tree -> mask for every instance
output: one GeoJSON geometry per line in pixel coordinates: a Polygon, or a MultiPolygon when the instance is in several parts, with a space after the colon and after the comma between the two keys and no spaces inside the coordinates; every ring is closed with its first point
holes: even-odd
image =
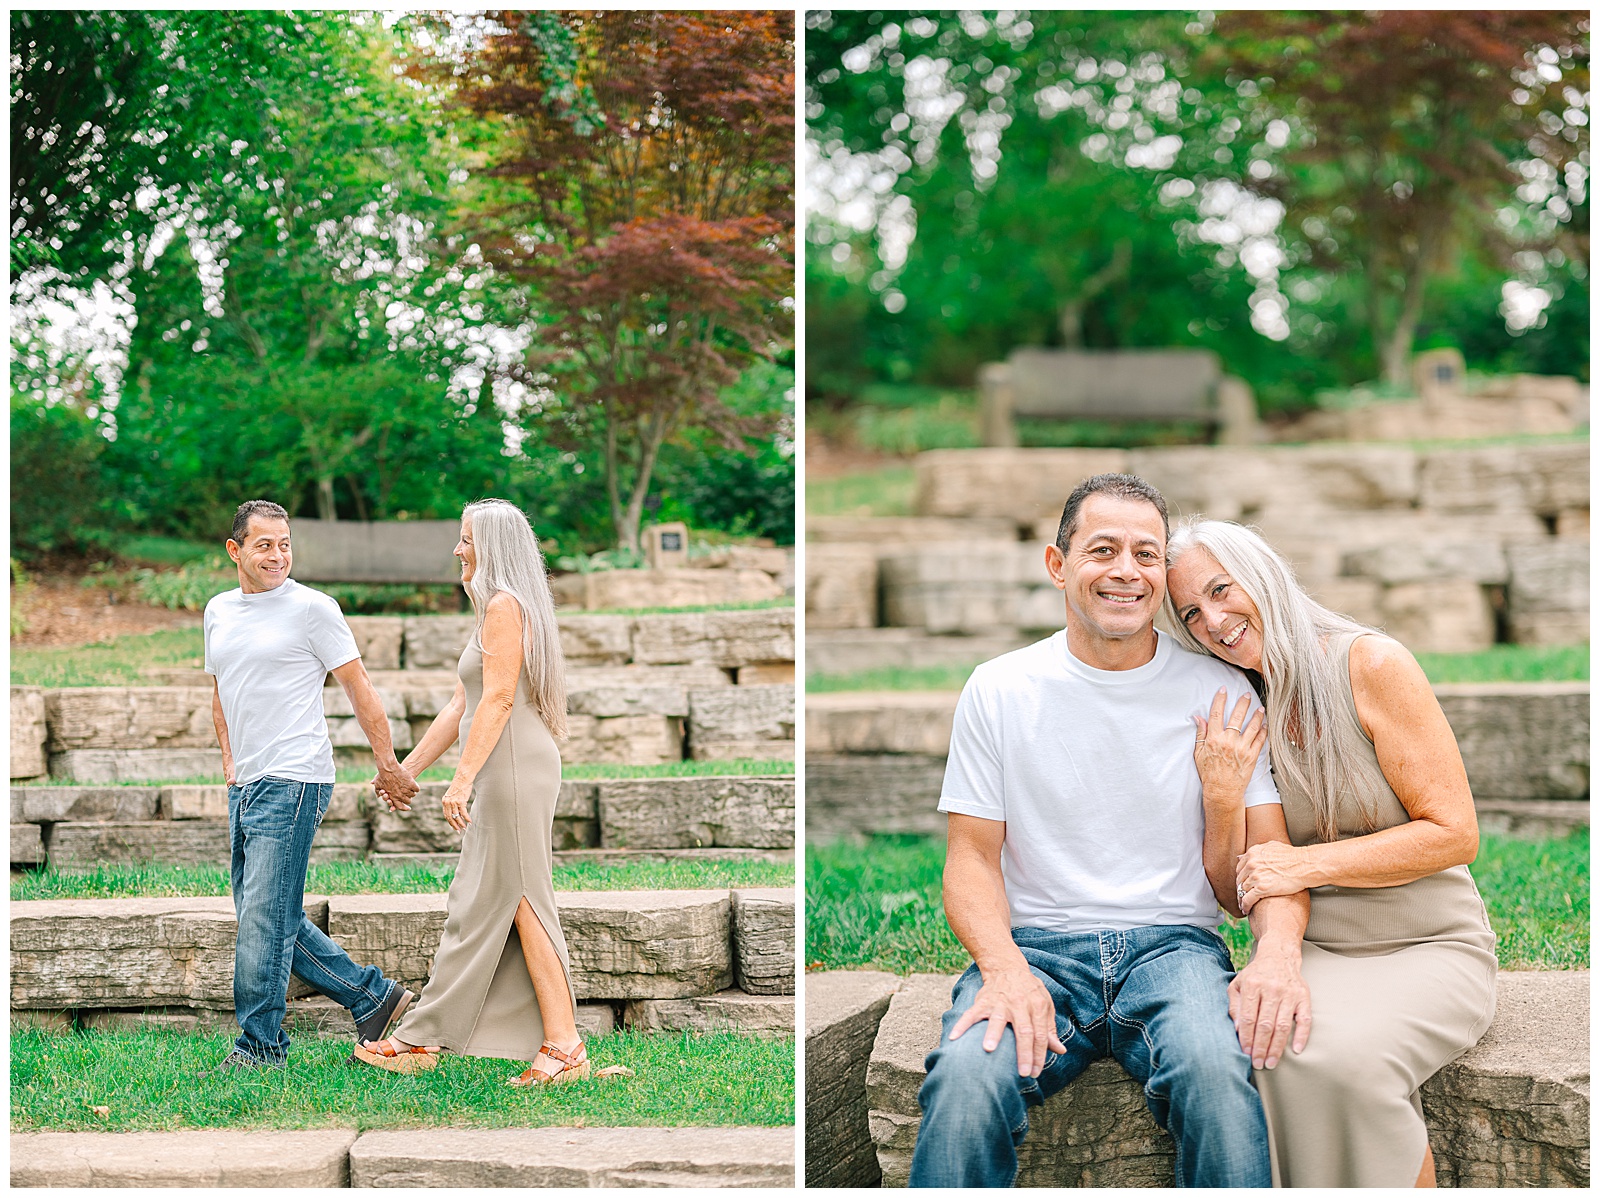
{"type": "Polygon", "coordinates": [[[1244,94],[1257,129],[1276,121],[1292,140],[1278,160],[1283,169],[1246,179],[1254,189],[1281,199],[1306,254],[1322,269],[1354,273],[1362,282],[1367,329],[1386,382],[1405,383],[1414,339],[1431,281],[1479,244],[1499,247],[1505,257],[1518,250],[1554,245],[1564,233],[1568,253],[1586,257],[1586,222],[1574,221],[1572,200],[1586,189],[1566,185],[1568,164],[1587,164],[1587,14],[1510,10],[1498,11],[1376,11],[1362,14],[1249,12],[1223,13],[1199,61],[1216,77],[1249,82],[1244,94]],[[1504,219],[1515,192],[1544,177],[1551,181],[1530,220],[1504,219]]]}
{"type": "Polygon", "coordinates": [[[548,438],[599,442],[614,535],[620,546],[636,549],[644,503],[662,446],[685,427],[705,426],[731,445],[756,426],[719,398],[755,359],[768,358],[786,341],[786,298],[792,277],[793,29],[788,12],[523,14],[499,12],[463,62],[441,59],[425,73],[452,78],[464,108],[499,125],[501,136],[488,149],[486,211],[464,220],[485,261],[525,290],[507,301],[540,327],[523,376],[529,387],[555,390],[556,403],[533,414],[538,433],[548,438]]]}

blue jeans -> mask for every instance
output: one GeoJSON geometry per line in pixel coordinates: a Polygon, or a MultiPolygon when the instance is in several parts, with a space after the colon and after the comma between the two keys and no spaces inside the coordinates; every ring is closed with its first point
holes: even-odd
{"type": "Polygon", "coordinates": [[[228,788],[232,889],[238,925],[234,979],[235,1014],[241,1028],[236,1048],[258,1060],[281,1064],[286,1059],[290,1040],[282,1029],[290,972],[348,1008],[358,1022],[375,1012],[393,985],[376,966],[360,966],[306,917],[303,908],[305,880],[313,838],[331,799],[332,784],[307,783],[268,776],[252,783],[228,788]]]}
{"type": "Polygon", "coordinates": [[[911,1168],[910,1186],[1009,1187],[1017,1174],[1017,1150],[1028,1129],[1027,1109],[1062,1089],[1096,1059],[1110,1055],[1142,1086],[1150,1112],[1176,1143],[1176,1185],[1212,1187],[1270,1187],[1271,1181],[1267,1134],[1261,1103],[1252,1085],[1250,1058],[1241,1051],[1227,1008],[1227,987],[1233,972],[1227,948],[1215,933],[1189,925],[1142,927],[1122,932],[1061,933],[1026,927],[1012,929],[1013,940],[1055,1001],[1057,1034],[1068,1052],[1048,1055],[1039,1078],[1018,1076],[1015,1035],[1008,1025],[995,1052],[983,1051],[986,1020],[974,1025],[952,1043],[949,1030],[975,1000],[983,981],[974,964],[956,982],[938,1046],[927,1057],[928,1076],[918,1095],[924,1112],[911,1168]]]}

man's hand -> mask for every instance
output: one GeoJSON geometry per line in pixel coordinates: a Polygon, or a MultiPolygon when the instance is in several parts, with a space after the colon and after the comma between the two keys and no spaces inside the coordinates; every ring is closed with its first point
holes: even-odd
{"type": "Polygon", "coordinates": [[[417,794],[420,788],[414,777],[398,761],[391,764],[380,764],[374,785],[381,798],[395,811],[409,810],[411,798],[417,794]]]}
{"type": "Polygon", "coordinates": [[[1254,1068],[1274,1068],[1293,1037],[1292,1046],[1295,1053],[1303,1051],[1311,1032],[1311,1005],[1309,989],[1301,978],[1297,953],[1259,950],[1254,959],[1237,974],[1229,986],[1229,1014],[1234,1020],[1241,1049],[1250,1055],[1254,1068]]]}
{"type": "Polygon", "coordinates": [[[1012,1025],[1016,1039],[1019,1076],[1038,1077],[1043,1069],[1047,1050],[1062,1054],[1067,1051],[1056,1032],[1054,1002],[1042,982],[1024,967],[987,974],[974,1002],[953,1027],[949,1039],[956,1040],[970,1026],[982,1020],[988,1020],[983,1046],[986,1052],[993,1052],[1000,1045],[1006,1024],[1012,1025]]]}
{"type": "Polygon", "coordinates": [[[231,787],[237,786],[237,772],[236,767],[231,757],[224,757],[223,766],[223,770],[226,784],[231,787]]]}

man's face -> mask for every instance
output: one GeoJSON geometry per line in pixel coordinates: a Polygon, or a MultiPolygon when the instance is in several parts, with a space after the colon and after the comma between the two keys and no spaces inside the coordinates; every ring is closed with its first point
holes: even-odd
{"type": "Polygon", "coordinates": [[[230,538],[225,545],[229,555],[238,566],[241,589],[246,593],[259,593],[278,588],[289,576],[292,562],[289,523],[285,520],[251,515],[243,544],[230,538]]]}
{"type": "Polygon", "coordinates": [[[1078,526],[1064,555],[1053,545],[1046,550],[1047,565],[1053,581],[1066,597],[1068,627],[1092,643],[1121,641],[1148,634],[1166,592],[1165,531],[1160,512],[1149,502],[1093,493],[1078,509],[1078,526]]]}

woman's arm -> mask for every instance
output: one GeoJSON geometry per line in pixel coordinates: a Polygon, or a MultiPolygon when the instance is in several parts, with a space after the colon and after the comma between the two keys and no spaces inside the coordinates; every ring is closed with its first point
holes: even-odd
{"type": "Polygon", "coordinates": [[[458,738],[460,720],[465,711],[466,701],[464,684],[458,680],[451,700],[430,725],[426,732],[400,764],[415,778],[436,762],[458,738]]]}
{"type": "Polygon", "coordinates": [[[511,715],[523,660],[521,608],[513,596],[500,591],[489,602],[481,632],[483,655],[483,690],[461,758],[443,801],[445,814],[452,827],[462,831],[471,821],[466,807],[475,778],[490,757],[511,715]]]}
{"type": "Polygon", "coordinates": [[[1228,691],[1222,689],[1214,697],[1209,720],[1195,716],[1197,726],[1194,758],[1201,782],[1204,819],[1203,866],[1216,899],[1227,913],[1237,918],[1241,913],[1236,888],[1236,871],[1239,860],[1248,845],[1244,797],[1266,738],[1264,711],[1258,708],[1254,717],[1245,722],[1253,699],[1248,695],[1240,697],[1229,716],[1224,715],[1228,691]]]}
{"type": "Polygon", "coordinates": [[[1279,894],[1326,885],[1365,888],[1395,887],[1476,859],[1478,832],[1474,803],[1455,737],[1420,666],[1405,648],[1387,637],[1365,636],[1355,641],[1350,654],[1350,675],[1358,717],[1373,742],[1382,772],[1410,817],[1410,822],[1363,836],[1297,847],[1265,844],[1249,851],[1240,864],[1240,882],[1258,887],[1263,894],[1279,894]]]}

